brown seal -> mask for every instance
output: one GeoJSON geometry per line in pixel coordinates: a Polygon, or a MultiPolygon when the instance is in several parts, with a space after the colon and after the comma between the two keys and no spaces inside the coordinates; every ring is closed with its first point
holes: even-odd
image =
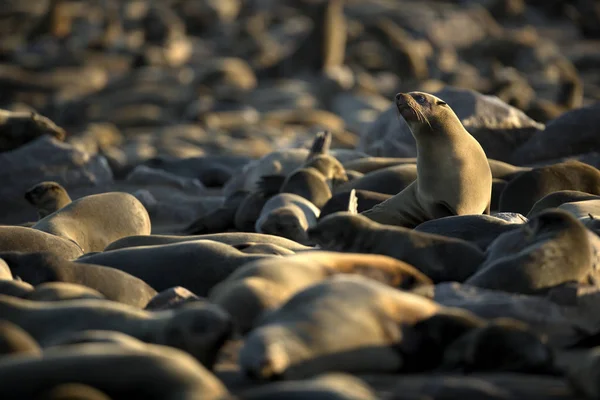
{"type": "Polygon", "coordinates": [[[281,193],[267,200],[255,225],[256,232],[280,236],[301,243],[306,244],[307,240],[307,230],[316,225],[320,211],[313,203],[301,196],[289,193],[281,193]]]}
{"type": "Polygon", "coordinates": [[[46,232],[71,241],[77,244],[85,253],[89,252],[102,251],[110,243],[120,238],[133,235],[150,235],[151,227],[150,219],[147,211],[139,200],[128,193],[114,192],[107,192],[83,197],[76,200],[54,213],[38,221],[32,228],[36,230],[46,232]]]}
{"type": "Polygon", "coordinates": [[[405,228],[389,226],[377,223],[361,215],[355,215],[345,212],[339,212],[320,220],[316,227],[308,230],[309,238],[324,249],[337,251],[386,255],[407,262],[422,272],[435,282],[452,281],[462,282],[474,273],[485,258],[483,251],[475,245],[463,240],[424,232],[419,232],[405,228]]]}
{"type": "Polygon", "coordinates": [[[550,209],[542,212],[520,227],[500,235],[488,248],[486,261],[473,276],[466,280],[465,284],[493,290],[525,294],[534,294],[571,281],[586,283],[594,283],[598,281],[598,276],[593,255],[596,251],[592,245],[591,238],[595,236],[576,218],[567,212],[559,209],[550,209]]]}
{"type": "Polygon", "coordinates": [[[409,290],[422,285],[428,285],[432,283],[430,279],[407,263],[386,256],[370,254],[344,254],[335,252],[315,251],[308,251],[292,256],[287,256],[283,260],[274,258],[254,261],[246,264],[234,272],[210,291],[209,298],[212,302],[224,308],[232,317],[234,324],[243,334],[251,329],[259,316],[267,310],[271,310],[283,304],[296,293],[311,285],[338,274],[353,274],[362,275],[390,286],[409,290]],[[282,262],[286,263],[285,268],[281,268],[282,262]]]}
{"type": "Polygon", "coordinates": [[[35,185],[25,192],[25,198],[26,200],[37,209],[39,218],[41,219],[71,203],[71,199],[68,194],[65,188],[56,182],[50,181],[45,181],[35,185]]]}
{"type": "Polygon", "coordinates": [[[296,294],[283,305],[272,312],[265,314],[254,329],[248,334],[239,355],[239,366],[247,373],[255,377],[265,379],[280,377],[287,379],[299,379],[334,370],[340,372],[396,372],[402,364],[402,357],[392,346],[402,339],[402,325],[411,325],[430,317],[444,307],[422,296],[395,289],[365,277],[353,275],[340,275],[311,286],[296,294]]]}
{"type": "Polygon", "coordinates": [[[84,253],[81,248],[77,243],[70,239],[61,237],[35,229],[17,226],[0,226],[0,252],[16,251],[23,252],[50,252],[58,256],[71,260],[80,256],[84,253]]]}
{"type": "Polygon", "coordinates": [[[207,302],[196,302],[181,309],[156,312],[145,311],[111,301],[90,299],[59,302],[37,302],[4,295],[0,295],[0,314],[2,318],[19,326],[26,331],[44,348],[62,340],[64,336],[87,330],[104,330],[120,332],[146,342],[171,346],[187,351],[205,365],[210,366],[214,363],[218,351],[231,334],[231,321],[225,312],[218,307],[207,302]]]}
{"type": "Polygon", "coordinates": [[[396,97],[396,104],[399,112],[408,124],[417,144],[417,180],[396,195],[362,214],[376,222],[407,227],[413,227],[425,221],[446,216],[489,213],[491,198],[492,176],[486,155],[480,144],[466,130],[452,109],[442,100],[429,94],[420,92],[412,92],[407,94],[399,93],[396,97]]]}

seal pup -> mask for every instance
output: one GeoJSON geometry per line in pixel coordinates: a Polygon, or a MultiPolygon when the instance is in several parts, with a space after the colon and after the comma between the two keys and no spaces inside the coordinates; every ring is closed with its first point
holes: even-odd
{"type": "Polygon", "coordinates": [[[483,251],[473,244],[463,240],[424,232],[419,232],[402,227],[392,226],[377,223],[362,215],[356,215],[346,212],[339,212],[325,218],[308,231],[309,238],[324,249],[336,251],[386,255],[407,262],[422,272],[436,283],[446,281],[455,281],[462,282],[475,273],[485,258],[483,251]]]}
{"type": "Polygon", "coordinates": [[[265,204],[257,221],[255,226],[256,232],[280,236],[303,244],[307,244],[307,229],[314,227],[320,214],[320,210],[312,203],[301,196],[289,193],[281,193],[268,200],[265,204]]]}
{"type": "Polygon", "coordinates": [[[221,382],[211,373],[185,352],[171,347],[156,345],[147,345],[142,349],[135,349],[113,344],[98,343],[74,345],[55,351],[46,351],[43,358],[27,357],[12,357],[3,360],[0,366],[0,380],[4,383],[0,387],[0,397],[7,400],[34,399],[41,391],[50,389],[58,385],[75,382],[95,388],[116,398],[142,398],[152,400],[200,399],[213,400],[221,399],[227,395],[227,391],[221,382]]]}
{"type": "Polygon", "coordinates": [[[600,199],[600,196],[584,192],[573,190],[559,190],[546,195],[535,203],[527,215],[528,219],[546,209],[553,208],[559,208],[562,204],[567,203],[589,200],[595,200],[600,199]]]}
{"type": "Polygon", "coordinates": [[[396,195],[362,214],[375,222],[412,228],[425,221],[446,216],[472,214],[489,214],[491,198],[492,176],[486,155],[480,144],[466,130],[452,109],[442,100],[429,94],[420,92],[412,92],[407,94],[402,93],[396,94],[396,104],[398,111],[409,126],[417,144],[417,180],[396,195]]]}
{"type": "Polygon", "coordinates": [[[97,290],[109,300],[115,301],[136,307],[143,308],[157,294],[155,290],[142,280],[117,269],[91,264],[83,264],[67,260],[54,254],[47,252],[31,253],[5,252],[0,254],[0,258],[6,261],[14,275],[35,286],[48,282],[62,282],[78,284],[97,290]]]}
{"type": "Polygon", "coordinates": [[[38,213],[39,219],[41,219],[64,207],[72,201],[65,188],[58,183],[53,181],[47,181],[36,184],[25,192],[25,198],[31,205],[35,207],[38,213]]]}
{"type": "Polygon", "coordinates": [[[526,294],[534,294],[571,281],[586,283],[598,283],[598,272],[592,256],[594,250],[590,242],[590,235],[594,235],[580,221],[565,211],[557,209],[543,211],[520,227],[500,235],[489,247],[486,259],[477,272],[464,282],[465,284],[487,289],[526,294]]]}
{"type": "Polygon", "coordinates": [[[79,245],[72,240],[31,228],[16,226],[0,226],[0,252],[18,251],[21,252],[49,252],[69,260],[77,258],[83,254],[83,251],[79,245]]]}
{"type": "Polygon", "coordinates": [[[84,253],[102,251],[110,243],[120,238],[133,235],[149,235],[151,230],[150,218],[146,209],[137,198],[127,193],[115,192],[109,192],[82,197],[72,202],[55,212],[38,221],[32,228],[36,230],[46,232],[71,241],[75,243],[82,249],[84,253]]]}
{"type": "Polygon", "coordinates": [[[517,212],[527,216],[535,203],[547,195],[562,190],[572,190],[584,192],[595,195],[600,195],[600,171],[590,165],[574,160],[564,162],[542,167],[535,168],[530,171],[521,173],[509,182],[500,197],[499,210],[517,212]]]}
{"type": "Polygon", "coordinates": [[[162,245],[135,247],[99,253],[79,258],[76,262],[87,264],[87,263],[111,267],[123,271],[144,281],[157,291],[161,291],[176,286],[183,286],[199,296],[206,296],[210,289],[225,278],[236,269],[248,262],[267,257],[278,257],[269,255],[246,254],[231,246],[226,244],[208,240],[196,240],[162,245]]]}
{"type": "Polygon", "coordinates": [[[281,377],[285,379],[299,379],[330,371],[357,373],[362,372],[396,372],[402,365],[401,355],[391,347],[402,338],[402,325],[412,325],[435,314],[441,307],[434,302],[421,296],[398,290],[364,277],[352,275],[340,275],[311,286],[296,294],[280,307],[264,315],[247,337],[239,354],[239,364],[243,371],[256,378],[263,379],[281,377]],[[342,337],[338,332],[345,332],[342,337]]]}
{"type": "Polygon", "coordinates": [[[188,236],[164,235],[138,235],[126,237],[118,240],[106,247],[105,252],[115,250],[126,248],[144,246],[177,243],[200,240],[209,240],[231,245],[236,246],[250,242],[257,243],[277,245],[295,252],[312,249],[311,248],[288,239],[273,235],[250,232],[224,232],[222,233],[188,236]]]}
{"type": "Polygon", "coordinates": [[[307,287],[338,274],[353,274],[362,275],[393,287],[409,290],[419,286],[433,284],[429,278],[407,263],[383,255],[349,254],[321,251],[311,251],[281,259],[270,258],[254,261],[246,264],[234,272],[210,291],[208,300],[220,306],[230,314],[235,325],[241,333],[246,333],[253,327],[256,321],[265,311],[274,309],[285,303],[290,297],[307,287]],[[283,262],[286,268],[281,268],[283,262]]]}
{"type": "Polygon", "coordinates": [[[218,351],[231,334],[231,321],[225,312],[218,307],[207,302],[196,302],[178,310],[169,310],[158,312],[145,311],[114,302],[90,299],[59,302],[38,302],[0,295],[0,313],[4,319],[19,326],[27,332],[44,348],[52,345],[63,337],[78,332],[89,330],[104,330],[120,332],[148,343],[162,344],[179,348],[188,352],[205,365],[210,367],[214,362],[218,351]]]}

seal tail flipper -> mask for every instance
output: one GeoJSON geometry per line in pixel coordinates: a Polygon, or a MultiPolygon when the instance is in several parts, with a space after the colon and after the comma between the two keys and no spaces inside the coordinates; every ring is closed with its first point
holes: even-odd
{"type": "Polygon", "coordinates": [[[265,198],[271,197],[279,193],[284,182],[286,177],[282,175],[266,175],[261,177],[257,183],[258,189],[257,191],[265,198]]]}
{"type": "Polygon", "coordinates": [[[348,203],[348,212],[352,214],[358,214],[358,199],[356,195],[356,190],[352,189],[350,193],[350,195],[348,203]]]}
{"type": "Polygon", "coordinates": [[[312,144],[307,160],[309,160],[317,155],[322,154],[327,154],[329,151],[331,146],[332,136],[330,131],[318,132],[312,144]]]}

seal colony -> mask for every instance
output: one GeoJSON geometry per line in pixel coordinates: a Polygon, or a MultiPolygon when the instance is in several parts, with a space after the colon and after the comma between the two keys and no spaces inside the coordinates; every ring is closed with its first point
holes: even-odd
{"type": "Polygon", "coordinates": [[[501,1],[463,2],[368,0],[349,1],[79,1],[3,2],[0,33],[0,399],[156,400],[311,399],[598,399],[600,327],[600,93],[596,52],[600,18],[591,1],[501,1]]]}

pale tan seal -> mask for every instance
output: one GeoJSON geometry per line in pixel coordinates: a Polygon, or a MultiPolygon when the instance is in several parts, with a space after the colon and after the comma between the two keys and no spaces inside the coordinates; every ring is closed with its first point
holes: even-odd
{"type": "Polygon", "coordinates": [[[446,216],[489,213],[491,199],[492,175],[486,155],[480,144],[466,130],[452,109],[442,100],[429,94],[420,92],[412,92],[407,94],[399,93],[396,97],[396,104],[399,112],[408,124],[417,144],[417,180],[396,195],[362,214],[379,223],[409,227],[413,227],[425,221],[446,216]]]}
{"type": "Polygon", "coordinates": [[[133,235],[150,235],[151,227],[150,219],[147,211],[139,200],[128,193],[114,192],[109,192],[82,197],[70,203],[61,209],[47,216],[36,223],[32,228],[36,230],[46,232],[71,241],[75,243],[82,249],[84,253],[102,251],[110,243],[121,238],[133,235]]]}
{"type": "Polygon", "coordinates": [[[296,293],[311,285],[338,274],[353,274],[362,275],[390,286],[409,290],[419,286],[432,284],[430,279],[407,263],[383,255],[349,254],[321,251],[310,251],[292,256],[288,256],[283,259],[266,259],[250,262],[234,272],[210,291],[209,298],[212,302],[222,307],[229,313],[238,330],[244,333],[251,329],[262,313],[280,306],[296,293]],[[281,268],[283,262],[286,268],[281,268]]]}
{"type": "Polygon", "coordinates": [[[31,205],[35,207],[38,213],[39,219],[41,219],[57,211],[67,205],[72,201],[65,188],[58,183],[53,181],[45,181],[35,185],[26,191],[25,198],[31,205]]]}
{"type": "Polygon", "coordinates": [[[422,272],[435,282],[453,281],[462,282],[474,274],[485,259],[483,251],[473,244],[463,240],[430,233],[421,232],[401,227],[384,225],[373,221],[362,215],[357,215],[347,212],[338,212],[323,218],[316,226],[308,231],[310,240],[327,250],[358,253],[378,254],[385,255],[407,262],[422,272]]]}
{"type": "Polygon", "coordinates": [[[402,339],[402,325],[412,325],[435,314],[443,307],[421,296],[398,290],[370,279],[354,275],[340,275],[309,287],[295,295],[279,308],[265,315],[247,337],[239,355],[239,363],[242,370],[255,377],[265,379],[277,377],[288,379],[299,379],[330,371],[355,373],[362,372],[380,373],[397,371],[402,365],[402,357],[392,346],[402,339]]]}
{"type": "Polygon", "coordinates": [[[23,252],[50,252],[58,256],[71,260],[77,258],[84,253],[79,244],[69,238],[61,237],[32,228],[17,226],[0,226],[0,252],[16,251],[23,252]]]}

